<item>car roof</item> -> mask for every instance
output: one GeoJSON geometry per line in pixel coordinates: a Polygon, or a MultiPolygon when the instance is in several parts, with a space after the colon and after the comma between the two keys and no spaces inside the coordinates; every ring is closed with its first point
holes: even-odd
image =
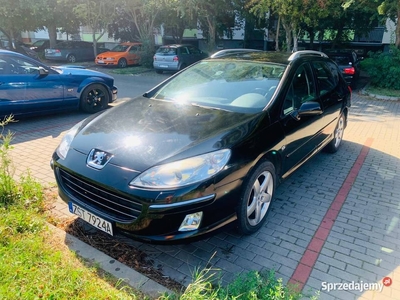
{"type": "Polygon", "coordinates": [[[13,51],[2,49],[0,49],[0,54],[11,54],[17,56],[26,57],[26,56],[20,53],[13,51]]]}
{"type": "Polygon", "coordinates": [[[326,54],[322,52],[310,50],[305,50],[299,51],[292,53],[272,51],[264,51],[256,50],[250,51],[247,49],[242,50],[238,49],[238,51],[230,52],[226,53],[211,59],[224,59],[247,60],[263,62],[270,62],[282,64],[288,64],[292,61],[296,60],[300,58],[311,57],[318,57],[329,58],[326,54]]]}
{"type": "Polygon", "coordinates": [[[174,48],[185,47],[190,46],[194,46],[190,44],[170,44],[168,45],[163,45],[159,47],[162,48],[169,48],[167,47],[174,48]]]}
{"type": "Polygon", "coordinates": [[[121,45],[129,46],[134,45],[140,45],[143,43],[137,42],[124,42],[122,43],[119,44],[121,45]]]}

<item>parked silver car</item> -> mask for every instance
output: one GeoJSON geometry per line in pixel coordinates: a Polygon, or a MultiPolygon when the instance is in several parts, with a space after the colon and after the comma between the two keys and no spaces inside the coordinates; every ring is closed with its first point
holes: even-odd
{"type": "Polygon", "coordinates": [[[161,74],[164,71],[178,71],[183,69],[191,64],[207,57],[208,57],[208,54],[195,47],[191,45],[183,44],[175,44],[162,46],[156,51],[156,53],[153,58],[153,66],[157,73],[161,74]]]}

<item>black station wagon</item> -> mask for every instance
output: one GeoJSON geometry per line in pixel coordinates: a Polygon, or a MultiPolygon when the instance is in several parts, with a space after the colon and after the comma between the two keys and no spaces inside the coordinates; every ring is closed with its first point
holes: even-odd
{"type": "Polygon", "coordinates": [[[97,116],[92,116],[74,126],[65,136],[53,155],[51,164],[54,170],[61,198],[68,203],[70,211],[108,234],[123,233],[135,239],[150,242],[180,241],[201,237],[229,223],[234,223],[243,234],[255,233],[264,224],[278,183],[288,176],[320,150],[336,152],[341,144],[351,100],[351,93],[337,65],[323,53],[314,51],[301,51],[288,55],[276,52],[244,51],[201,61],[176,74],[143,95],[119,105],[97,116]]]}

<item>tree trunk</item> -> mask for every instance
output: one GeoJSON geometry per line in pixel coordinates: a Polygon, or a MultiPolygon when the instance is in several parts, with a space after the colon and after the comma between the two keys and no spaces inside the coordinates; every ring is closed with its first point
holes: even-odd
{"type": "Polygon", "coordinates": [[[275,43],[275,49],[276,51],[280,51],[279,46],[279,41],[280,25],[280,16],[278,16],[278,21],[276,30],[275,43]]]}
{"type": "Polygon", "coordinates": [[[94,55],[96,58],[97,54],[97,46],[96,31],[95,33],[96,29],[94,27],[92,30],[92,35],[93,47],[94,55]]]}
{"type": "Polygon", "coordinates": [[[286,52],[291,52],[292,38],[292,28],[291,24],[287,24],[283,18],[282,23],[284,30],[285,28],[286,40],[286,52]]]}
{"type": "Polygon", "coordinates": [[[211,52],[215,51],[216,45],[216,21],[214,17],[207,16],[207,20],[209,32],[209,36],[208,51],[211,52]]]}
{"type": "Polygon", "coordinates": [[[46,26],[48,31],[50,44],[50,48],[54,48],[57,43],[57,29],[55,24],[49,24],[46,26]]]}
{"type": "MultiPolygon", "coordinates": [[[[400,48],[400,21],[399,23],[400,17],[400,6],[397,11],[397,16],[396,33],[396,39],[395,46],[398,48],[400,48]]],[[[399,7],[400,5],[400,0],[398,5],[399,7]]]]}
{"type": "Polygon", "coordinates": [[[310,39],[309,47],[312,51],[314,47],[314,43],[315,33],[313,29],[312,29],[308,31],[310,38],[310,39]]]}
{"type": "Polygon", "coordinates": [[[298,34],[296,30],[293,30],[293,52],[299,51],[298,50],[298,34]]]}

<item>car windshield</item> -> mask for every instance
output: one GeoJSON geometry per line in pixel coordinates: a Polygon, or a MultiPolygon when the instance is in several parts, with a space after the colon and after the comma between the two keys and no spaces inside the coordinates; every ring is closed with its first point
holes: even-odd
{"type": "Polygon", "coordinates": [[[39,40],[35,42],[32,44],[32,46],[37,47],[39,47],[43,45],[46,41],[44,40],[39,40]]]}
{"type": "Polygon", "coordinates": [[[160,47],[157,51],[156,53],[159,54],[170,54],[175,55],[177,54],[177,50],[176,48],[166,47],[160,47]]]}
{"type": "Polygon", "coordinates": [[[261,112],[271,99],[280,80],[287,66],[285,65],[268,62],[259,62],[240,60],[224,60],[214,59],[200,62],[178,75],[155,92],[153,99],[172,101],[178,103],[196,105],[225,110],[243,112],[261,112]]]}
{"type": "Polygon", "coordinates": [[[128,46],[124,45],[118,45],[114,47],[114,49],[113,47],[111,51],[114,52],[125,52],[127,50],[128,46]]]}

